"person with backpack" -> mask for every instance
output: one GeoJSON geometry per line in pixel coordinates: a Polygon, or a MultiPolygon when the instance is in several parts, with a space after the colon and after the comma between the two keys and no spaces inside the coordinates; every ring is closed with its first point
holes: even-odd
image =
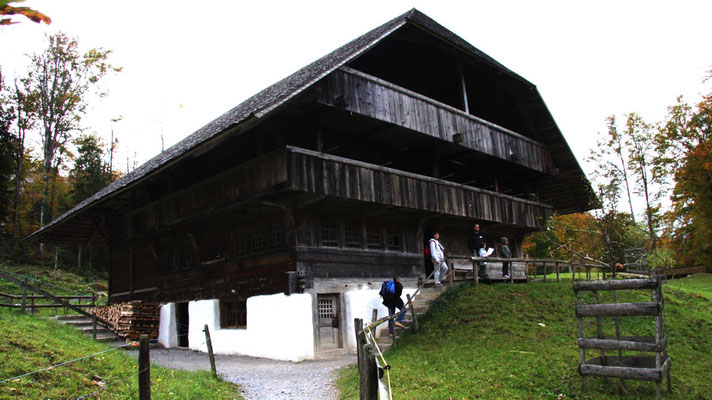
{"type": "MultiPolygon", "coordinates": [[[[400,311],[405,308],[404,302],[401,298],[403,287],[400,281],[400,277],[396,275],[392,280],[383,282],[381,288],[380,295],[382,296],[383,300],[382,304],[388,308],[389,315],[395,314],[396,307],[400,311]]],[[[402,328],[406,327],[402,323],[405,317],[406,312],[404,310],[396,319],[392,324],[389,320],[389,333],[393,335],[393,325],[402,328]]]]}
{"type": "Polygon", "coordinates": [[[433,237],[429,242],[429,248],[434,268],[434,281],[436,286],[442,285],[440,281],[441,274],[443,277],[447,274],[448,270],[447,264],[445,262],[444,248],[439,241],[439,232],[434,232],[433,237]]]}

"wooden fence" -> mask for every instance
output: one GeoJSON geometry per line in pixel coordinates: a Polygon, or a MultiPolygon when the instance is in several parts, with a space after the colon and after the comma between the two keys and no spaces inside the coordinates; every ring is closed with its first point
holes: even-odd
{"type": "Polygon", "coordinates": [[[606,279],[606,273],[611,273],[611,268],[603,264],[584,263],[554,259],[508,258],[486,257],[473,257],[457,255],[448,257],[449,264],[453,273],[449,277],[450,281],[467,280],[473,279],[476,285],[480,280],[517,282],[526,281],[547,281],[547,274],[556,273],[556,280],[560,282],[562,270],[573,274],[573,280],[593,280],[595,275],[595,280],[606,279]],[[502,273],[502,263],[509,263],[509,277],[505,278],[502,273]]]}
{"type": "Polygon", "coordinates": [[[64,313],[67,314],[69,309],[64,303],[69,304],[79,308],[87,308],[96,306],[96,296],[54,296],[63,301],[60,303],[48,299],[44,296],[38,295],[29,295],[25,293],[22,295],[17,295],[0,292],[0,307],[15,308],[23,309],[23,313],[28,311],[36,314],[37,309],[46,308],[54,308],[56,314],[60,308],[64,308],[64,313]]]}

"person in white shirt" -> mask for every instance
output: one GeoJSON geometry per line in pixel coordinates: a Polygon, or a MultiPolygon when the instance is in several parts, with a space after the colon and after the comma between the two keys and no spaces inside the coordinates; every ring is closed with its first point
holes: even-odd
{"type": "Polygon", "coordinates": [[[439,232],[434,232],[433,237],[429,241],[430,255],[431,255],[434,268],[434,281],[437,286],[441,285],[440,278],[442,275],[443,277],[447,274],[448,268],[445,262],[444,248],[439,241],[439,232]]]}

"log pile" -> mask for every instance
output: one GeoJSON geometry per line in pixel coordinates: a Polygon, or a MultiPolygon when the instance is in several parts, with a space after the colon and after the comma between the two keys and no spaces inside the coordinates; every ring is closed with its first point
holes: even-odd
{"type": "Polygon", "coordinates": [[[129,340],[137,340],[143,334],[147,334],[151,340],[158,337],[159,323],[159,313],[160,305],[157,303],[149,303],[138,301],[132,301],[130,302],[118,303],[100,307],[96,307],[88,309],[88,313],[96,313],[97,317],[105,320],[111,324],[110,329],[119,337],[129,340]]]}

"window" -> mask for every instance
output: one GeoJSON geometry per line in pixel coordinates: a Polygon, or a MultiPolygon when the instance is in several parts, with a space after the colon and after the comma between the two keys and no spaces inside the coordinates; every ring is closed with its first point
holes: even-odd
{"type": "Polygon", "coordinates": [[[241,257],[247,255],[249,251],[250,247],[250,231],[245,229],[241,229],[236,232],[235,248],[236,256],[241,257]]]}
{"type": "Polygon", "coordinates": [[[257,253],[261,252],[265,249],[266,245],[265,240],[265,232],[263,224],[258,224],[253,226],[251,230],[252,248],[252,253],[257,253]]]}
{"type": "Polygon", "coordinates": [[[338,247],[337,228],[336,223],[329,221],[322,221],[321,226],[321,245],[325,247],[338,247]]]}
{"type": "Polygon", "coordinates": [[[220,310],[221,328],[247,328],[247,316],[246,299],[230,299],[228,300],[220,300],[220,310]]]}
{"type": "Polygon", "coordinates": [[[400,232],[394,229],[388,229],[386,239],[386,246],[387,250],[402,251],[400,232]]]}
{"type": "Polygon", "coordinates": [[[166,273],[175,272],[182,270],[190,269],[193,265],[193,253],[190,241],[185,241],[177,243],[171,244],[164,247],[162,257],[162,272],[166,273]]]}
{"type": "Polygon", "coordinates": [[[380,227],[369,225],[367,228],[367,248],[369,249],[382,250],[381,235],[381,231],[380,227]]]}
{"type": "Polygon", "coordinates": [[[361,240],[360,227],[358,224],[346,223],[344,225],[344,243],[345,247],[350,248],[361,248],[361,240]]]}
{"type": "Polygon", "coordinates": [[[268,237],[269,245],[270,249],[277,249],[283,247],[284,243],[284,226],[281,219],[273,219],[269,224],[268,237]]]}

